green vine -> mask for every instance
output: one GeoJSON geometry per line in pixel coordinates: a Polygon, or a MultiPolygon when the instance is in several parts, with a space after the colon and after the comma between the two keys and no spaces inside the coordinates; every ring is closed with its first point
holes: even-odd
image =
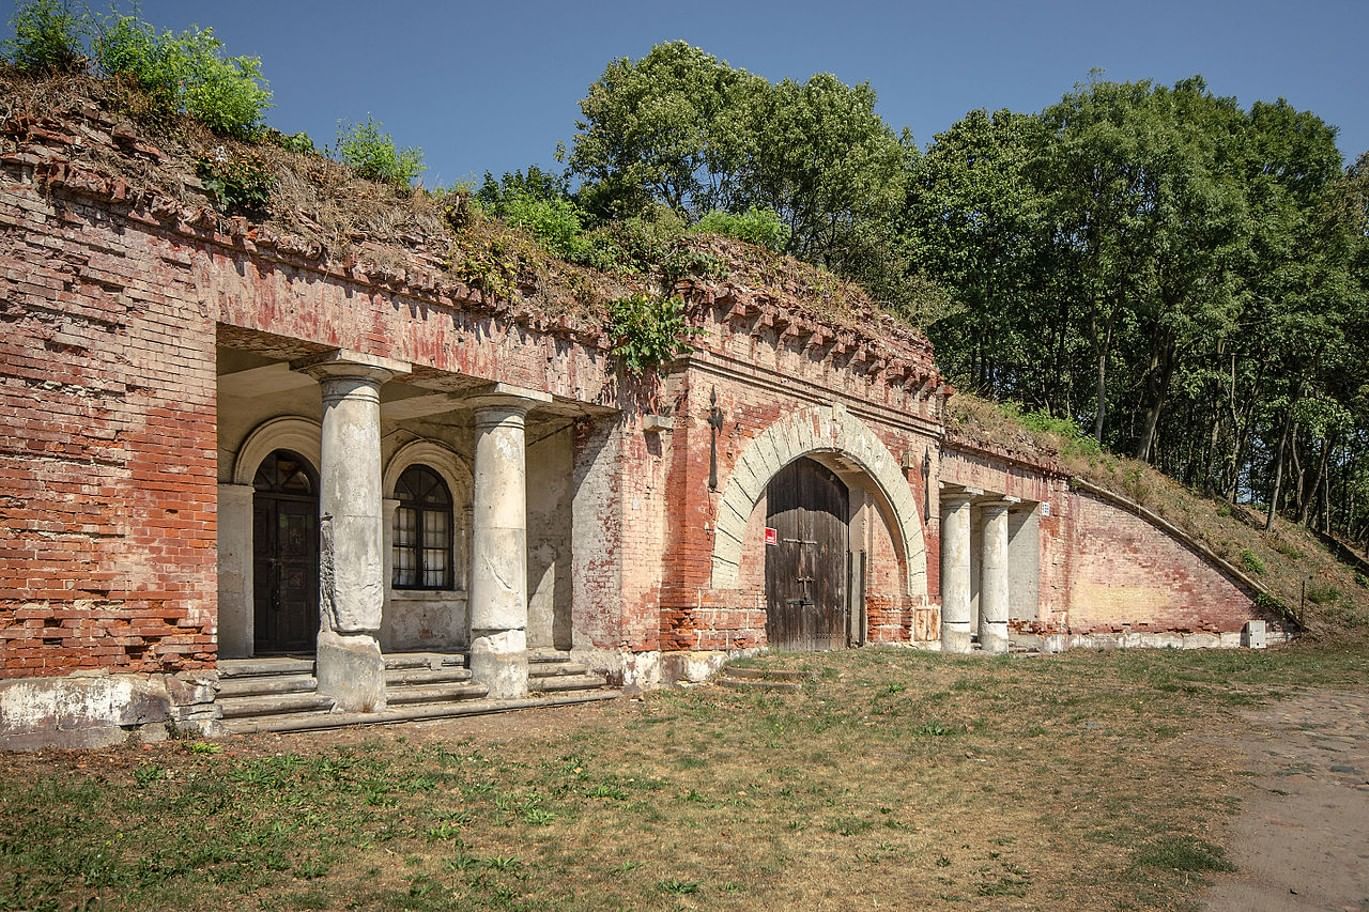
{"type": "Polygon", "coordinates": [[[687,340],[697,332],[687,321],[684,302],[679,296],[664,297],[640,292],[611,302],[609,328],[615,342],[613,353],[634,376],[649,370],[654,370],[678,355],[692,350],[687,340]]]}
{"type": "Polygon", "coordinates": [[[255,153],[231,154],[220,147],[212,157],[198,160],[197,173],[206,192],[220,210],[228,214],[239,214],[254,218],[261,217],[267,212],[276,181],[264,159],[255,153]]]}

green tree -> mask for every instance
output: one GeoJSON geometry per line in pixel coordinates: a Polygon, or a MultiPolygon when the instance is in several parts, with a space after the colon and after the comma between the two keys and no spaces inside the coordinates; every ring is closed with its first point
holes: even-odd
{"type": "Polygon", "coordinates": [[[88,16],[82,9],[75,9],[64,0],[27,0],[18,4],[10,21],[15,34],[3,44],[4,55],[20,70],[31,73],[64,73],[80,71],[85,67],[84,42],[89,26],[88,16]]]}
{"type": "Polygon", "coordinates": [[[568,160],[569,170],[584,181],[580,202],[588,212],[603,220],[639,215],[654,201],[665,203],[687,218],[715,209],[728,209],[733,203],[741,165],[747,158],[752,137],[752,100],[767,85],[763,79],[731,66],[681,40],[657,45],[641,60],[615,59],[580,103],[582,115],[568,160]]]}
{"type": "Polygon", "coordinates": [[[1054,398],[1063,391],[1070,299],[1052,288],[1043,194],[1030,178],[1031,163],[1041,154],[1046,135],[1038,117],[976,109],[939,135],[913,166],[902,222],[913,260],[953,295],[959,307],[929,327],[943,366],[969,388],[983,395],[1018,398],[1033,406],[1068,413],[1068,403],[1054,398]],[[1054,310],[1046,302],[1057,298],[1054,310]],[[1035,368],[1040,378],[1029,379],[1035,368]]]}

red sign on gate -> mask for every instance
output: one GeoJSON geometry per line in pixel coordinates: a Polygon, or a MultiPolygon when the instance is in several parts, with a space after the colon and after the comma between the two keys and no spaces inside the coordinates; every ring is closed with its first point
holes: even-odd
{"type": "Polygon", "coordinates": [[[778,545],[778,536],[777,529],[772,527],[766,527],[764,531],[765,543],[767,545],[778,545]]]}

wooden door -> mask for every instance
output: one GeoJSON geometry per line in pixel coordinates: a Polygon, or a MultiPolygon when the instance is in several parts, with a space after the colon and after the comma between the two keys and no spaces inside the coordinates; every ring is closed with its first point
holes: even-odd
{"type": "Polygon", "coordinates": [[[766,547],[767,637],[770,647],[783,650],[826,650],[848,646],[848,490],[834,473],[812,460],[801,458],[776,474],[767,487],[767,525],[777,530],[777,543],[766,547]]]}
{"type": "Polygon", "coordinates": [[[318,539],[319,533],[317,487],[313,470],[301,456],[280,449],[265,459],[254,480],[254,649],[257,654],[314,651],[318,629],[318,539]]]}

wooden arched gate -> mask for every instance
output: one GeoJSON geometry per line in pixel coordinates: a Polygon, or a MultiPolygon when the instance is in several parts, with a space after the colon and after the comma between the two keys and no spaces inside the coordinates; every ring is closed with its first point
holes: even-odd
{"type": "Polygon", "coordinates": [[[767,637],[770,648],[785,650],[824,650],[847,647],[850,627],[849,498],[847,486],[831,471],[811,459],[799,458],[774,475],[767,488],[767,526],[774,530],[774,542],[766,545],[767,637]]]}

